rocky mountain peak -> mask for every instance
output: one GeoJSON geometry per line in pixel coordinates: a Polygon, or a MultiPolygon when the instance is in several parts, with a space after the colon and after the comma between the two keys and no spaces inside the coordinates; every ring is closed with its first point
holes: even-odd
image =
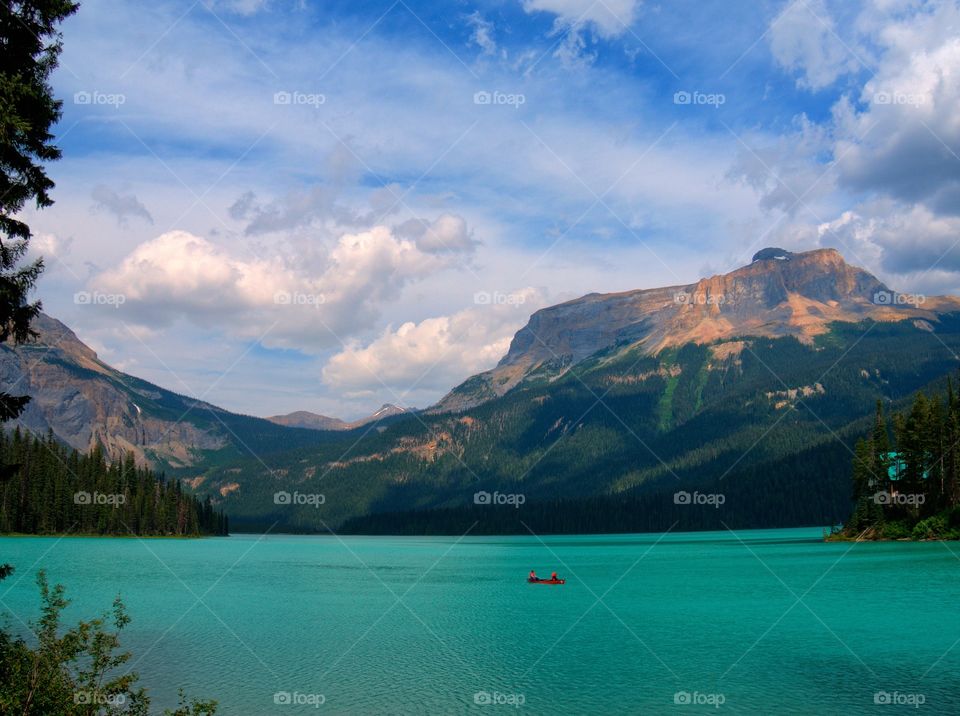
{"type": "Polygon", "coordinates": [[[832,321],[856,322],[868,318],[885,322],[917,318],[936,321],[937,313],[960,310],[960,299],[928,297],[923,304],[883,300],[895,294],[869,272],[848,264],[836,249],[820,249],[796,253],[773,247],[759,250],[748,265],[689,284],[605,294],[596,293],[537,311],[515,336],[506,355],[494,370],[475,376],[446,396],[434,410],[459,410],[508,392],[534,371],[541,377],[559,374],[597,352],[620,346],[655,354],[668,347],[692,343],[708,343],[740,336],[794,336],[805,342],[828,330],[832,321]]]}
{"type": "Polygon", "coordinates": [[[789,260],[793,257],[793,253],[781,248],[773,247],[769,247],[759,250],[753,257],[751,262],[771,260],[789,260]]]}

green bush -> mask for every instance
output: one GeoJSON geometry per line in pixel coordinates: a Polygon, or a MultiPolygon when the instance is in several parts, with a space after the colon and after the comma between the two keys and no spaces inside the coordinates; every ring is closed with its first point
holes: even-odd
{"type": "Polygon", "coordinates": [[[887,522],[882,526],[882,536],[887,539],[901,539],[910,537],[911,533],[909,527],[902,521],[893,521],[887,522]]]}
{"type": "MultiPolygon", "coordinates": [[[[20,714],[30,716],[148,716],[150,701],[145,689],[137,685],[138,674],[120,669],[131,657],[130,652],[117,652],[120,646],[119,635],[130,619],[119,596],[114,602],[112,610],[101,618],[79,623],[75,628],[63,629],[61,622],[62,611],[69,605],[63,585],[50,586],[42,569],[37,576],[41,599],[41,618],[29,626],[38,642],[34,647],[0,629],[0,714],[20,714]]],[[[180,704],[176,711],[165,711],[165,716],[211,716],[216,713],[216,702],[188,701],[181,692],[180,704]]],[[[6,565],[0,565],[0,580],[13,571],[6,565]]]]}
{"type": "Polygon", "coordinates": [[[943,517],[938,515],[923,520],[916,525],[913,530],[912,535],[914,539],[942,539],[947,531],[947,524],[943,517]]]}

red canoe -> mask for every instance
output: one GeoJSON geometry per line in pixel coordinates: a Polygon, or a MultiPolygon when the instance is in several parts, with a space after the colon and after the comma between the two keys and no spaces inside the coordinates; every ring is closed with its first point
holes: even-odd
{"type": "Polygon", "coordinates": [[[565,584],[565,579],[534,579],[528,578],[528,583],[539,584],[544,584],[561,585],[565,584]]]}

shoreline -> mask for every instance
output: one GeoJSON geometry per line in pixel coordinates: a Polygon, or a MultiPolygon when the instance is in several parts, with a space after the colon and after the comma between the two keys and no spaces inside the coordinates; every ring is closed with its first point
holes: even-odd
{"type": "Polygon", "coordinates": [[[160,539],[183,540],[196,540],[231,536],[229,535],[198,535],[194,536],[178,535],[145,535],[127,534],[123,535],[88,533],[68,533],[0,533],[0,538],[52,538],[61,539],[69,537],[86,538],[138,539],[160,539]]]}

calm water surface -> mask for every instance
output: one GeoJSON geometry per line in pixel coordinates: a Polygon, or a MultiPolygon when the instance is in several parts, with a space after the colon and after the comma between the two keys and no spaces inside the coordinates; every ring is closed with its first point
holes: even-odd
{"type": "Polygon", "coordinates": [[[876,705],[875,700],[923,701],[919,713],[960,713],[960,544],[824,544],[818,529],[693,534],[491,538],[404,538],[248,536],[190,541],[74,538],[1,538],[0,562],[13,562],[18,572],[0,586],[0,611],[12,630],[22,633],[39,611],[33,576],[40,566],[69,589],[71,621],[101,614],[119,591],[134,618],[123,639],[158,709],[174,705],[178,686],[192,695],[219,699],[222,714],[411,713],[717,713],[874,713],[919,712],[908,705],[876,705]],[[568,579],[566,586],[527,585],[524,578],[532,567],[544,575],[555,569],[568,579]]]}

